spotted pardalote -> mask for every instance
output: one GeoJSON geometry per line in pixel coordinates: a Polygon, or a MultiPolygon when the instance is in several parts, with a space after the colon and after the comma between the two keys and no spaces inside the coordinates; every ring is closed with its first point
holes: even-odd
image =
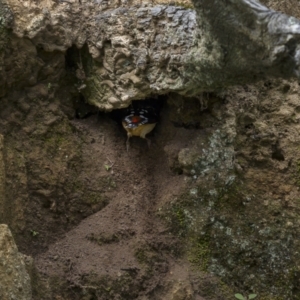
{"type": "Polygon", "coordinates": [[[127,143],[126,141],[127,152],[129,148],[129,141],[132,136],[138,136],[142,138],[147,140],[148,146],[150,146],[150,140],[145,136],[154,129],[158,121],[158,116],[157,112],[155,108],[150,106],[143,107],[129,108],[127,115],[123,118],[122,123],[123,127],[127,132],[127,143]]]}

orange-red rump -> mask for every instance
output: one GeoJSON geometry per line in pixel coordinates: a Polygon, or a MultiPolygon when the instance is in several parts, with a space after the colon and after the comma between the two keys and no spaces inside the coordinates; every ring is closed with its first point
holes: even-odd
{"type": "Polygon", "coordinates": [[[138,123],[142,121],[140,120],[142,120],[140,116],[132,116],[131,119],[132,124],[133,123],[138,123]]]}

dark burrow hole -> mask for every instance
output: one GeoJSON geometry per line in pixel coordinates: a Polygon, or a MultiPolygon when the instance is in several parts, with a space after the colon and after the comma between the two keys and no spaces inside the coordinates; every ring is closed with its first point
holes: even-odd
{"type": "Polygon", "coordinates": [[[282,149],[276,144],[276,145],[272,147],[272,159],[280,161],[284,161],[285,160],[282,149]]]}
{"type": "Polygon", "coordinates": [[[268,88],[271,88],[272,86],[272,81],[266,81],[265,83],[264,81],[264,86],[268,88]]]}
{"type": "Polygon", "coordinates": [[[76,97],[74,97],[73,101],[75,112],[75,117],[78,119],[84,119],[94,115],[96,115],[100,118],[106,116],[110,118],[119,124],[121,124],[123,118],[127,116],[133,110],[138,111],[142,109],[149,110],[154,110],[159,119],[162,108],[165,106],[166,96],[156,96],[147,98],[143,100],[138,100],[132,101],[131,105],[126,108],[112,110],[111,112],[107,112],[101,111],[95,106],[88,103],[87,102],[82,94],[80,94],[76,97]]]}
{"type": "Polygon", "coordinates": [[[101,111],[95,106],[88,104],[84,96],[84,89],[86,77],[82,80],[82,76],[88,76],[88,71],[86,68],[92,59],[89,53],[87,45],[84,45],[80,50],[75,46],[70,47],[67,51],[65,57],[65,66],[69,83],[77,88],[77,92],[74,96],[73,100],[75,111],[75,117],[79,119],[83,119],[96,114],[100,117],[106,116],[112,119],[122,126],[121,120],[129,113],[131,109],[150,108],[155,111],[159,118],[159,124],[162,117],[167,120],[176,127],[181,127],[187,129],[201,129],[213,126],[215,120],[211,113],[212,109],[214,105],[222,106],[223,100],[219,98],[212,93],[203,93],[197,97],[185,97],[175,93],[171,93],[164,95],[153,95],[145,99],[132,101],[131,105],[127,108],[123,109],[116,109],[111,112],[107,113],[101,111]]]}
{"type": "Polygon", "coordinates": [[[78,68],[80,64],[88,63],[87,58],[92,59],[89,53],[87,45],[86,44],[80,49],[79,49],[74,45],[71,47],[67,49],[65,56],[65,68],[67,72],[75,76],[75,72],[77,68],[78,68]]]}
{"type": "Polygon", "coordinates": [[[282,89],[283,94],[284,93],[287,93],[290,89],[291,88],[289,84],[285,84],[282,89]]]}
{"type": "Polygon", "coordinates": [[[166,101],[167,97],[165,96],[152,96],[154,97],[150,97],[143,100],[138,100],[132,101],[131,105],[129,107],[121,109],[116,109],[109,113],[110,118],[111,118],[119,124],[121,124],[123,119],[127,116],[131,114],[132,111],[136,111],[138,113],[143,110],[147,110],[151,112],[152,111],[157,117],[159,122],[161,115],[162,108],[165,106],[166,101]]]}
{"type": "MultiPolygon", "coordinates": [[[[109,112],[102,111],[93,105],[88,104],[85,100],[84,96],[80,94],[79,96],[73,99],[73,102],[75,110],[75,118],[80,119],[85,119],[96,115],[98,122],[100,122],[105,119],[109,119],[116,123],[119,129],[117,134],[124,137],[124,140],[126,140],[126,133],[125,129],[122,124],[123,118],[130,116],[133,109],[139,117],[139,112],[142,111],[142,117],[145,116],[145,111],[149,112],[151,113],[146,115],[147,118],[154,113],[155,115],[154,119],[159,125],[161,118],[162,110],[166,103],[167,96],[155,96],[141,100],[136,100],[131,103],[129,107],[121,109],[116,109],[109,112]]],[[[145,137],[150,137],[154,135],[157,131],[158,126],[156,125],[153,130],[151,130],[145,137]]],[[[133,135],[132,139],[137,139],[133,135]]]]}
{"type": "MultiPolygon", "coordinates": [[[[161,121],[162,116],[163,112],[163,108],[166,103],[166,96],[154,96],[141,100],[136,100],[131,103],[129,107],[121,109],[116,109],[106,114],[109,118],[116,122],[122,135],[126,136],[128,131],[128,130],[123,127],[123,121],[127,120],[125,123],[130,120],[129,124],[134,125],[134,119],[136,119],[137,123],[145,121],[145,122],[149,121],[149,124],[154,123],[158,123],[148,134],[147,132],[146,137],[149,148],[152,141],[149,140],[148,137],[154,136],[161,121]]],[[[131,143],[137,138],[134,134],[131,138],[131,143]]],[[[140,128],[145,125],[137,128],[138,133],[140,128]]],[[[98,115],[101,119],[102,114],[98,115]]],[[[142,136],[137,134],[138,138],[142,136]]]]}
{"type": "MultiPolygon", "coordinates": [[[[96,107],[87,103],[83,95],[79,93],[79,94],[73,101],[76,114],[76,118],[81,119],[87,118],[93,115],[98,115],[99,118],[105,116],[110,118],[122,126],[122,121],[126,116],[130,115],[132,110],[137,111],[142,109],[155,112],[158,118],[158,124],[162,118],[166,119],[167,118],[173,126],[188,129],[200,129],[208,127],[213,124],[215,120],[211,113],[210,107],[205,107],[204,110],[198,99],[191,98],[187,98],[177,95],[161,95],[159,96],[155,95],[145,99],[135,100],[126,108],[112,110],[111,112],[105,112],[101,111],[96,107]]],[[[214,104],[217,102],[211,102],[214,104]]]]}
{"type": "Polygon", "coordinates": [[[253,123],[251,123],[244,126],[244,128],[248,130],[250,130],[254,129],[254,127],[253,123]]]}
{"type": "Polygon", "coordinates": [[[81,94],[80,93],[77,97],[73,98],[73,102],[75,111],[75,117],[78,119],[84,119],[96,114],[99,114],[99,109],[96,107],[87,103],[85,100],[84,96],[81,94]]]}

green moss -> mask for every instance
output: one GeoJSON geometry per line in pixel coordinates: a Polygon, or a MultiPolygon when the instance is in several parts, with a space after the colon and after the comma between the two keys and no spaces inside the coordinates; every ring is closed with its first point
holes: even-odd
{"type": "MultiPolygon", "coordinates": [[[[71,148],[70,145],[72,143],[72,139],[71,138],[73,133],[72,130],[71,126],[69,124],[68,120],[64,119],[59,122],[59,124],[55,124],[40,138],[43,142],[45,146],[56,153],[57,151],[66,150],[71,148]]],[[[41,116],[37,118],[41,118],[41,123],[45,116],[41,116]]]]}
{"type": "MultiPolygon", "coordinates": [[[[11,30],[10,30],[6,28],[2,24],[4,23],[4,19],[3,19],[0,14],[0,52],[3,52],[5,49],[7,45],[10,40],[10,38],[11,30]]],[[[1,59],[2,57],[3,56],[0,56],[1,59]]],[[[1,63],[1,60],[0,61],[1,63]]]]}
{"type": "Polygon", "coordinates": [[[140,248],[135,251],[134,255],[140,264],[147,264],[149,263],[149,259],[147,253],[148,252],[144,249],[140,248]]]}
{"type": "Polygon", "coordinates": [[[93,234],[89,234],[91,235],[86,236],[87,239],[93,242],[94,242],[100,246],[104,244],[108,244],[115,243],[119,242],[119,238],[116,234],[108,235],[102,234],[96,235],[92,233],[93,234]]]}
{"type": "Polygon", "coordinates": [[[136,249],[134,255],[138,261],[141,265],[146,265],[150,266],[151,269],[156,261],[157,262],[158,262],[163,260],[161,256],[155,250],[151,249],[152,248],[147,245],[144,245],[144,247],[140,247],[136,249]]]}
{"type": "Polygon", "coordinates": [[[198,237],[194,238],[190,238],[190,244],[189,248],[187,252],[187,257],[189,261],[191,263],[202,271],[207,271],[208,266],[211,255],[210,251],[209,242],[207,238],[203,237],[202,239],[198,237]]]}
{"type": "Polygon", "coordinates": [[[97,204],[98,204],[102,203],[104,207],[108,202],[107,198],[99,192],[91,192],[87,191],[85,194],[85,197],[83,197],[87,200],[85,202],[92,205],[97,204]]]}
{"type": "Polygon", "coordinates": [[[180,227],[184,228],[185,226],[186,221],[185,218],[184,212],[182,208],[181,207],[177,207],[174,212],[175,214],[176,219],[180,227]]]}
{"type": "Polygon", "coordinates": [[[295,232],[292,225],[286,226],[287,222],[296,225],[295,214],[289,211],[282,212],[282,208],[277,201],[269,200],[270,204],[262,208],[265,194],[261,195],[259,187],[252,190],[242,182],[238,182],[228,187],[220,185],[216,182],[214,188],[202,188],[210,185],[202,182],[201,185],[191,184],[188,190],[164,208],[160,214],[168,223],[173,234],[180,238],[185,246],[185,254],[191,264],[201,271],[205,272],[209,271],[219,276],[229,288],[234,287],[235,292],[240,292],[246,295],[254,291],[259,295],[260,299],[295,299],[298,291],[294,289],[295,283],[300,274],[298,270],[294,270],[291,261],[299,261],[299,256],[297,250],[299,246],[293,238],[295,232]],[[197,189],[197,194],[189,191],[197,189]]]}
{"type": "Polygon", "coordinates": [[[140,247],[135,251],[134,255],[138,262],[140,266],[143,270],[144,276],[145,279],[149,279],[154,276],[155,272],[156,274],[155,265],[158,263],[164,261],[161,255],[158,254],[157,251],[152,251],[154,250],[150,249],[148,245],[144,245],[144,247],[140,247]]]}
{"type": "Polygon", "coordinates": [[[194,7],[192,3],[186,3],[188,2],[185,3],[175,2],[175,6],[179,6],[184,8],[187,9],[194,9],[194,7]]]}

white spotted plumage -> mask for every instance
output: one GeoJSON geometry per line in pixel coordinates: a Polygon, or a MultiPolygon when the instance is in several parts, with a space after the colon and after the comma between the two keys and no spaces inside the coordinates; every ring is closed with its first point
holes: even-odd
{"type": "Polygon", "coordinates": [[[129,148],[129,141],[130,137],[134,136],[138,136],[147,140],[149,146],[150,144],[150,140],[146,138],[146,135],[153,130],[156,125],[158,121],[158,118],[156,113],[154,109],[149,110],[144,108],[141,108],[137,109],[132,109],[130,110],[128,115],[123,118],[122,123],[122,124],[124,128],[127,132],[127,151],[129,148]]]}

